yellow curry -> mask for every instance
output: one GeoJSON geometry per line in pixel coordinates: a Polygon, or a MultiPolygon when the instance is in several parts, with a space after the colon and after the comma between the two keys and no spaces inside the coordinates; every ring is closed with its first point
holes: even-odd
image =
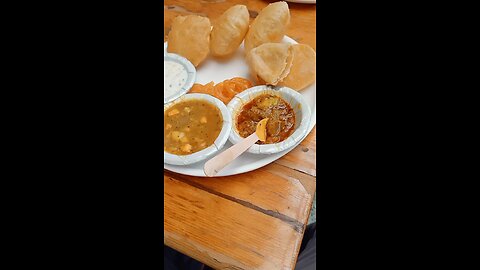
{"type": "Polygon", "coordinates": [[[202,150],[212,145],[220,133],[223,125],[223,119],[220,110],[215,106],[207,101],[199,100],[188,100],[175,104],[164,112],[164,151],[177,155],[188,155],[202,150]]]}

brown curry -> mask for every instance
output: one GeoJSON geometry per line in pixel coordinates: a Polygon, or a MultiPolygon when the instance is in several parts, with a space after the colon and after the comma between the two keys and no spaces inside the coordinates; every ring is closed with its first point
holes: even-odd
{"type": "Polygon", "coordinates": [[[265,118],[269,118],[266,128],[267,134],[266,141],[262,142],[258,141],[257,144],[271,144],[281,142],[288,138],[293,132],[295,128],[295,114],[290,105],[281,98],[281,97],[269,94],[264,94],[255,98],[251,101],[243,106],[237,118],[236,126],[240,136],[245,138],[254,133],[258,122],[265,118]]]}
{"type": "Polygon", "coordinates": [[[215,106],[207,101],[199,100],[189,100],[175,104],[164,112],[164,151],[177,155],[188,155],[202,150],[212,145],[220,133],[223,125],[223,119],[220,110],[215,106]]]}

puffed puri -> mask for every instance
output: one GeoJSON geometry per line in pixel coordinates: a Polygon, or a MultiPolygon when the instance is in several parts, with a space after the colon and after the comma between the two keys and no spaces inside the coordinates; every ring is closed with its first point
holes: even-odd
{"type": "Polygon", "coordinates": [[[167,52],[179,54],[187,59],[196,67],[202,63],[207,57],[209,53],[210,43],[211,24],[209,18],[195,15],[188,15],[186,16],[178,16],[173,20],[170,33],[168,35],[168,43],[167,52]]]}
{"type": "Polygon", "coordinates": [[[244,38],[249,28],[249,13],[247,7],[244,5],[236,5],[231,7],[222,14],[214,23],[210,38],[210,51],[213,56],[220,57],[227,57],[233,54],[238,49],[244,38]]]}
{"type": "Polygon", "coordinates": [[[265,43],[251,50],[247,55],[247,61],[251,75],[256,79],[259,84],[286,86],[295,90],[300,91],[315,82],[316,76],[316,53],[309,45],[303,44],[269,43],[265,43]]]}
{"type": "Polygon", "coordinates": [[[304,44],[295,44],[290,47],[290,52],[292,56],[292,63],[288,73],[285,77],[281,79],[277,85],[282,86],[286,86],[295,90],[299,91],[304,89],[316,81],[316,53],[314,49],[308,45],[304,44]]]}
{"type": "Polygon", "coordinates": [[[251,25],[245,37],[245,52],[248,53],[252,49],[257,47],[265,43],[276,43],[281,42],[285,34],[290,21],[290,14],[287,2],[282,1],[273,3],[262,9],[251,25]]]}

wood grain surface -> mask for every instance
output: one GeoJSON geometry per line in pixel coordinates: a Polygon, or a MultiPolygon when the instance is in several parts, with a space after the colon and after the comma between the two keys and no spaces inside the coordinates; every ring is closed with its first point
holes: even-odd
{"type": "MultiPolygon", "coordinates": [[[[216,269],[294,269],[305,227],[308,221],[316,186],[316,129],[314,129],[302,143],[282,158],[260,169],[240,175],[217,178],[201,178],[182,175],[164,170],[164,244],[196,259],[216,269]]],[[[251,0],[210,0],[192,1],[180,0],[174,1],[166,0],[164,4],[164,41],[167,41],[172,19],[179,15],[195,14],[208,17],[213,21],[232,5],[243,4],[247,6],[252,20],[260,10],[273,1],[251,0]]],[[[316,6],[310,5],[288,3],[291,15],[291,23],[286,34],[298,42],[308,44],[316,50],[316,6]]]]}

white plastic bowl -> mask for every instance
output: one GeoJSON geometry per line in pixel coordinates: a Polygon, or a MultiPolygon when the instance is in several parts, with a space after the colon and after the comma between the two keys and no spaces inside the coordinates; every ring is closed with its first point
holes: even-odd
{"type": "Polygon", "coordinates": [[[216,98],[212,96],[205,94],[193,93],[195,94],[187,94],[180,97],[174,101],[165,105],[164,106],[164,112],[169,108],[174,105],[184,101],[191,100],[203,100],[208,102],[212,104],[220,110],[223,120],[223,125],[220,133],[212,145],[200,151],[193,153],[189,155],[175,155],[164,151],[164,162],[168,164],[175,165],[187,165],[199,162],[206,159],[210,157],[220,150],[225,144],[232,128],[231,116],[227,108],[223,102],[216,98]]]}
{"type": "MultiPolygon", "coordinates": [[[[180,90],[175,93],[175,94],[168,96],[164,96],[164,104],[166,104],[175,100],[185,94],[190,90],[194,83],[196,79],[196,70],[192,63],[188,60],[182,56],[164,51],[164,61],[172,61],[182,65],[185,69],[188,75],[187,76],[187,80],[180,90]]],[[[168,71],[163,71],[166,72],[168,71]]]]}
{"type": "Polygon", "coordinates": [[[295,130],[288,138],[281,142],[273,144],[267,144],[261,145],[255,144],[246,151],[255,154],[274,154],[293,147],[296,143],[304,139],[308,133],[310,120],[311,116],[311,112],[308,105],[301,94],[291,88],[285,87],[274,87],[262,85],[250,88],[236,95],[229,103],[227,107],[232,117],[232,131],[229,137],[229,141],[234,144],[235,144],[244,138],[239,135],[236,125],[236,120],[238,115],[241,111],[243,106],[258,96],[264,94],[271,94],[279,96],[289,104],[295,113],[295,130]]]}

